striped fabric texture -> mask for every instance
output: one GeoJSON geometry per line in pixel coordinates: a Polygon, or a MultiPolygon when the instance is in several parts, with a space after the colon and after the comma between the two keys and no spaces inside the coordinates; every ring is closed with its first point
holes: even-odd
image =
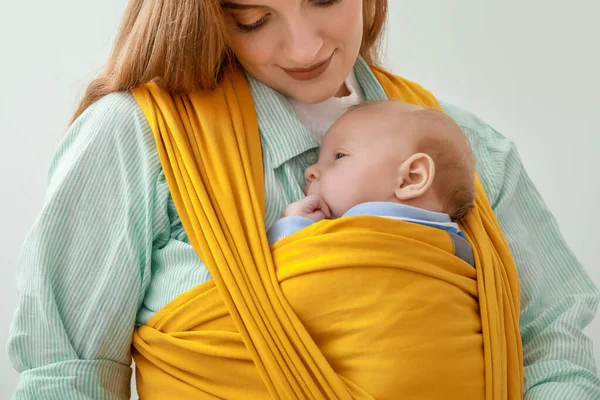
{"type": "MultiPolygon", "coordinates": [[[[77,119],[59,145],[50,166],[45,204],[22,247],[18,268],[19,303],[11,328],[8,353],[20,376],[14,399],[125,399],[130,397],[131,363],[130,350],[132,331],[173,299],[212,277],[190,244],[171,199],[150,128],[130,93],[115,93],[100,99],[77,119]]],[[[453,105],[442,103],[444,109],[464,131],[474,149],[477,170],[514,256],[521,280],[521,328],[525,367],[525,399],[600,399],[600,385],[590,339],[581,332],[597,311],[600,294],[562,238],[556,222],[525,172],[514,144],[472,114],[453,105]]],[[[249,76],[262,139],[267,213],[265,223],[267,228],[279,218],[286,205],[303,197],[304,169],[315,162],[319,144],[297,118],[285,97],[249,76]]],[[[385,98],[385,94],[363,60],[358,60],[354,70],[367,100],[385,98]]]]}

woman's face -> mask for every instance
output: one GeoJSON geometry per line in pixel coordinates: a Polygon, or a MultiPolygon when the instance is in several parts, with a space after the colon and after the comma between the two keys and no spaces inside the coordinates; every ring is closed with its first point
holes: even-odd
{"type": "Polygon", "coordinates": [[[245,70],[259,80],[285,95],[306,103],[318,103],[331,97],[344,95],[346,91],[344,83],[358,56],[363,34],[362,0],[221,0],[221,5],[226,14],[234,53],[245,70]]]}

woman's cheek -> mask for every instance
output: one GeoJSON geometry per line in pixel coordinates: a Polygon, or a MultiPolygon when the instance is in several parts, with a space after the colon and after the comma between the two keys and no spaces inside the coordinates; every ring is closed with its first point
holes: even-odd
{"type": "Polygon", "coordinates": [[[276,44],[272,38],[273,33],[267,32],[267,26],[264,31],[260,31],[248,33],[235,32],[232,37],[232,46],[235,56],[245,68],[251,71],[258,69],[275,61],[271,55],[276,51],[276,44]]]}
{"type": "Polygon", "coordinates": [[[362,39],[363,29],[362,6],[362,0],[344,0],[341,4],[341,11],[335,10],[335,6],[333,6],[332,11],[336,11],[336,15],[335,18],[328,18],[325,26],[329,36],[335,38],[339,42],[345,43],[345,47],[352,47],[350,48],[360,47],[360,42],[362,39]]]}

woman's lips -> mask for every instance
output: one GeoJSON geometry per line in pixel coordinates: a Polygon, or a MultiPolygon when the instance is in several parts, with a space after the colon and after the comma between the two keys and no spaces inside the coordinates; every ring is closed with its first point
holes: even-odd
{"type": "Polygon", "coordinates": [[[333,55],[333,53],[329,58],[308,68],[289,69],[283,68],[284,71],[291,77],[296,80],[301,81],[306,81],[314,79],[318,77],[324,73],[329,66],[331,62],[333,55]]]}

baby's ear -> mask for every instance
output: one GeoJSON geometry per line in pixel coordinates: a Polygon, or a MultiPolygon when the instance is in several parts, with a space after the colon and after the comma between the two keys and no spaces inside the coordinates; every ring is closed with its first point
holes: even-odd
{"type": "Polygon", "coordinates": [[[398,200],[403,201],[407,201],[415,199],[421,196],[432,186],[435,174],[435,165],[431,157],[424,153],[416,153],[402,163],[398,170],[397,183],[395,194],[398,200]]]}

